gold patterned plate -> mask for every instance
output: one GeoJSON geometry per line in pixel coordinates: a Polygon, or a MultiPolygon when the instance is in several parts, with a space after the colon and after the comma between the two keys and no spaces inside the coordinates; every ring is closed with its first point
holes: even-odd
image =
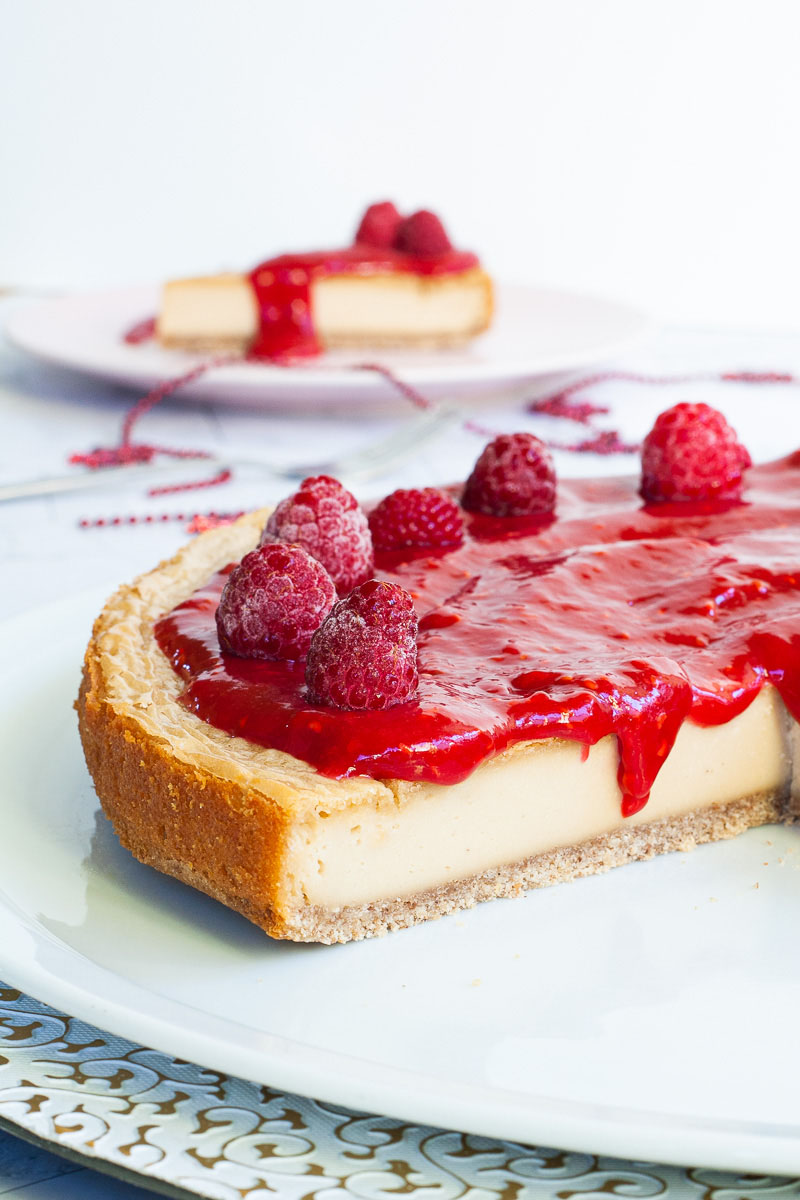
{"type": "Polygon", "coordinates": [[[329,1200],[349,1196],[369,1200],[415,1193],[423,1200],[567,1200],[580,1197],[664,1197],[670,1200],[751,1200],[800,1196],[800,1180],[767,1176],[745,1176],[624,1161],[488,1139],[367,1115],[267,1088],[203,1068],[104,1033],[0,984],[0,1124],[64,1153],[172,1196],[176,1189],[217,1200],[244,1200],[270,1196],[274,1200],[329,1200]]]}

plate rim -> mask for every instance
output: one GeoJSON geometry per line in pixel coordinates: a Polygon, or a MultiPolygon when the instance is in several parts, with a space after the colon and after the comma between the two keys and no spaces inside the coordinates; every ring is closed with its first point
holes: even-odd
{"type": "MultiPolygon", "coordinates": [[[[578,370],[622,353],[651,334],[656,324],[654,317],[641,307],[624,300],[566,288],[510,283],[497,283],[498,294],[545,298],[596,305],[601,310],[615,313],[628,327],[625,333],[568,355],[556,353],[533,367],[524,355],[499,361],[409,363],[397,368],[411,385],[423,386],[508,384],[578,370]]],[[[89,304],[129,302],[139,314],[157,285],[150,285],[83,290],[20,304],[7,318],[4,331],[10,343],[17,349],[49,365],[131,388],[149,388],[168,378],[174,378],[213,356],[174,351],[175,371],[169,374],[131,359],[130,365],[111,366],[87,359],[84,355],[46,347],[36,329],[43,316],[89,304]]],[[[375,375],[344,362],[335,362],[304,364],[295,369],[269,364],[236,363],[215,368],[213,380],[202,378],[181,388],[181,396],[209,399],[228,386],[241,388],[254,396],[259,388],[308,393],[315,400],[346,382],[359,399],[375,394],[377,381],[375,375]]],[[[381,357],[366,351],[363,359],[381,357]]]]}

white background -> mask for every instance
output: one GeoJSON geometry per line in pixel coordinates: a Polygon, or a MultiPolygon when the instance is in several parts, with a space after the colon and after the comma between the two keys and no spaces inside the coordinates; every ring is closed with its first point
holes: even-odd
{"type": "Polygon", "coordinates": [[[348,241],[360,208],[371,199],[394,197],[401,206],[440,209],[459,245],[478,250],[498,277],[605,293],[640,303],[670,321],[800,329],[800,69],[800,5],[793,0],[351,0],[224,0],[0,0],[3,33],[0,48],[0,285],[57,288],[134,282],[231,265],[242,268],[275,251],[348,241]]]}

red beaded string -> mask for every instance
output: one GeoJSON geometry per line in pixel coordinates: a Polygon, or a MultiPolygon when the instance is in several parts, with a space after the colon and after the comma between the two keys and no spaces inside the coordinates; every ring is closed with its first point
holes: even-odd
{"type": "Polygon", "coordinates": [[[752,384],[792,384],[798,382],[797,377],[788,373],[744,371],[718,373],[714,372],[700,372],[691,374],[662,376],[620,371],[608,371],[580,378],[544,397],[528,403],[528,411],[537,414],[561,417],[585,424],[590,423],[592,414],[609,412],[607,407],[595,405],[588,401],[576,402],[571,398],[589,389],[611,382],[625,382],[648,386],[680,386],[700,383],[733,382],[752,384]]]}
{"type": "MultiPolygon", "coordinates": [[[[602,376],[592,376],[531,404],[528,410],[539,414],[566,418],[589,426],[594,415],[610,412],[608,407],[587,402],[575,403],[568,398],[571,392],[611,378],[611,373],[606,373],[602,376]]],[[[635,453],[639,448],[638,444],[624,442],[618,431],[597,431],[594,436],[575,443],[562,443],[550,440],[546,443],[552,448],[578,453],[592,453],[603,455],[618,453],[635,453]]],[[[417,407],[425,409],[432,407],[432,402],[406,382],[398,379],[390,369],[375,363],[359,364],[357,369],[374,371],[382,376],[417,407]]],[[[494,438],[498,431],[468,417],[461,423],[464,429],[483,438],[494,438]]]]}
{"type": "Polygon", "coordinates": [[[528,410],[537,414],[567,419],[581,424],[590,425],[593,416],[601,414],[607,414],[610,410],[607,406],[595,404],[587,401],[581,403],[570,400],[563,392],[554,394],[529,403],[528,410]]]}
{"type": "Polygon", "coordinates": [[[595,432],[592,436],[575,442],[567,443],[550,440],[546,443],[551,449],[561,450],[572,453],[591,453],[603,456],[614,454],[633,454],[638,452],[640,448],[640,443],[623,441],[618,431],[614,430],[602,430],[595,432]]]}
{"type": "MultiPolygon", "coordinates": [[[[122,446],[131,444],[133,429],[138,421],[160,402],[182,388],[195,381],[210,371],[242,361],[242,355],[223,355],[206,360],[185,373],[162,382],[134,404],[124,419],[122,434],[122,446]]],[[[170,453],[161,448],[160,453],[170,453]]]]}
{"type": "Polygon", "coordinates": [[[407,399],[416,407],[426,409],[433,407],[432,402],[415,388],[395,375],[393,371],[381,364],[372,362],[368,362],[354,365],[355,370],[368,371],[378,374],[384,379],[397,391],[407,399]]]}
{"type": "MultiPolygon", "coordinates": [[[[799,381],[790,373],[772,372],[740,371],[719,373],[709,372],[663,376],[621,371],[607,371],[578,379],[550,394],[529,403],[527,411],[537,415],[545,415],[569,420],[591,428],[593,415],[610,412],[609,408],[584,399],[580,401],[572,398],[588,390],[610,382],[632,383],[648,386],[679,386],[713,382],[730,382],[750,384],[792,384],[799,381]]],[[[592,453],[601,455],[638,452],[639,444],[624,442],[617,430],[600,430],[590,437],[569,443],[550,440],[547,444],[552,448],[577,453],[592,453]]]]}
{"type": "MultiPolygon", "coordinates": [[[[161,401],[214,369],[247,361],[243,355],[226,355],[206,360],[184,373],[159,384],[134,404],[124,418],[120,443],[113,447],[99,447],[89,452],[71,454],[68,460],[70,464],[84,466],[92,470],[115,466],[149,462],[159,454],[178,459],[196,458],[200,459],[213,457],[208,451],[162,446],[144,442],[137,443],[132,440],[135,425],[161,401]]],[[[387,367],[374,363],[357,364],[354,369],[372,371],[379,374],[415,406],[426,409],[431,407],[431,402],[415,389],[399,379],[387,367]]],[[[226,470],[207,480],[149,489],[148,494],[154,496],[222,484],[231,478],[231,472],[226,470]]],[[[148,324],[144,321],[125,336],[128,341],[148,324]]]]}
{"type": "Polygon", "coordinates": [[[96,529],[114,527],[160,524],[170,522],[187,522],[187,532],[196,533],[232,523],[244,514],[244,510],[221,513],[213,510],[205,513],[196,512],[192,513],[179,512],[174,513],[116,515],[111,517],[81,518],[78,523],[80,529],[96,529]]]}
{"type": "MultiPolygon", "coordinates": [[[[68,460],[71,465],[81,465],[93,470],[136,463],[148,463],[158,455],[181,459],[205,459],[213,457],[208,451],[162,446],[144,442],[133,442],[134,429],[139,420],[164,399],[214,369],[242,361],[241,356],[228,355],[206,360],[184,373],[159,384],[134,404],[126,414],[123,423],[120,443],[113,447],[99,447],[87,453],[77,453],[70,455],[68,460]]],[[[209,479],[149,489],[148,494],[154,496],[218,485],[227,481],[232,473],[225,469],[209,479]]]]}
{"type": "Polygon", "coordinates": [[[175,494],[187,491],[212,487],[227,483],[232,477],[232,470],[224,468],[211,478],[204,480],[148,488],[148,495],[152,497],[175,494]]]}
{"type": "MultiPolygon", "coordinates": [[[[135,403],[124,418],[120,443],[114,447],[99,447],[87,453],[75,453],[69,456],[68,463],[94,470],[137,463],[149,463],[157,454],[179,459],[201,459],[213,457],[208,451],[161,446],[150,443],[137,443],[133,441],[133,432],[137,422],[162,400],[216,368],[247,361],[244,355],[226,355],[204,361],[183,374],[162,382],[135,403]]],[[[377,363],[357,364],[354,369],[372,371],[382,376],[416,407],[426,409],[431,407],[431,402],[410,385],[399,379],[387,368],[377,363]]],[[[208,479],[148,488],[147,494],[152,497],[170,495],[224,484],[232,478],[232,473],[227,467],[208,479]]],[[[127,341],[141,341],[152,335],[152,322],[143,321],[124,336],[127,341]]],[[[129,524],[129,518],[112,518],[99,522],[86,520],[79,522],[80,528],[94,528],[102,525],[129,524]]]]}
{"type": "MultiPolygon", "coordinates": [[[[797,376],[785,372],[740,370],[729,372],[706,372],[662,376],[620,371],[608,371],[585,376],[529,403],[527,409],[530,413],[570,420],[591,429],[593,416],[610,412],[609,407],[585,399],[578,401],[573,398],[586,390],[612,382],[624,382],[650,386],[677,386],[713,382],[730,382],[750,384],[796,384],[797,376]]],[[[213,457],[208,451],[160,446],[132,441],[136,423],[162,400],[216,368],[247,361],[246,355],[225,355],[204,361],[183,374],[162,382],[135,403],[125,416],[119,446],[70,455],[69,462],[92,469],[149,462],[158,454],[180,459],[213,457]]],[[[552,448],[573,453],[591,453],[601,455],[637,452],[638,444],[625,442],[617,430],[594,430],[591,436],[571,443],[550,440],[546,443],[552,448]]],[[[433,403],[414,387],[396,376],[391,369],[379,363],[367,362],[354,365],[353,369],[377,373],[417,408],[430,409],[433,403]]],[[[173,520],[183,521],[188,518],[182,514],[171,514],[85,519],[79,520],[79,526],[85,529],[173,520]]],[[[149,496],[168,495],[225,484],[233,475],[228,468],[208,479],[150,488],[149,496]]],[[[142,341],[153,334],[152,322],[142,322],[126,333],[126,341],[142,341]]],[[[483,438],[496,436],[496,431],[468,417],[463,422],[463,428],[483,438]]],[[[190,521],[226,521],[234,517],[194,513],[190,521]]]]}

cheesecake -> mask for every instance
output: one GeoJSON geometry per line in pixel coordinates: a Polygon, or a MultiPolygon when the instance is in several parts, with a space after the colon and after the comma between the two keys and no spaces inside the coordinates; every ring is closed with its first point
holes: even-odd
{"type": "Polygon", "coordinates": [[[123,845],[142,861],[213,896],[279,938],[328,944],[377,935],[472,905],[735,835],[752,826],[793,819],[800,805],[798,721],[800,717],[800,452],[777,462],[751,468],[744,495],[650,503],[634,478],[559,481],[551,510],[514,516],[464,510],[461,539],[449,545],[376,549],[373,574],[411,595],[419,619],[417,691],[404,702],[361,711],[327,705],[310,692],[302,662],[241,659],[221,650],[215,616],[234,565],[263,541],[267,512],[256,512],[200,536],[169,561],[116,593],[98,618],[86,655],[78,712],[86,757],[101,803],[123,845]]]}
{"type": "Polygon", "coordinates": [[[255,359],[291,360],[316,355],[325,349],[341,347],[362,349],[392,347],[442,348],[460,345],[489,328],[493,305],[492,283],[475,254],[455,250],[436,216],[425,210],[403,219],[391,203],[372,205],[364,215],[353,244],[339,250],[284,254],[262,262],[250,271],[170,281],[165,285],[156,326],[156,338],[166,347],[194,350],[243,352],[255,359]]]}

